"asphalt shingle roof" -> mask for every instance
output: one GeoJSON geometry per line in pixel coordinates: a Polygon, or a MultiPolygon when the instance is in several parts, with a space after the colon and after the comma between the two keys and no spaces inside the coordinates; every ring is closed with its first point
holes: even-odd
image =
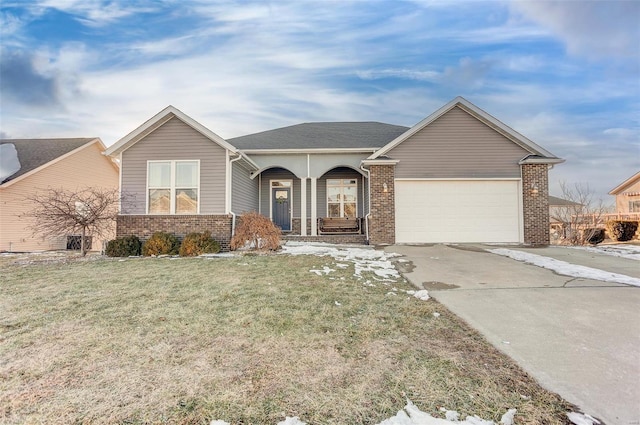
{"type": "Polygon", "coordinates": [[[14,144],[21,167],[19,171],[0,182],[0,184],[7,182],[23,175],[59,157],[80,147],[97,138],[67,138],[63,139],[0,139],[0,145],[5,144],[14,144]]]}
{"type": "Polygon", "coordinates": [[[240,150],[257,149],[310,149],[355,148],[379,148],[387,144],[406,131],[408,127],[394,125],[376,122],[318,122],[299,124],[234,138],[227,141],[240,150]]]}

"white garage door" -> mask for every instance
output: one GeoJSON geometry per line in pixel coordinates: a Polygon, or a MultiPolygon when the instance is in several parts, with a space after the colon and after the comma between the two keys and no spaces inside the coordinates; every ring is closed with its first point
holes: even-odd
{"type": "Polygon", "coordinates": [[[413,180],[395,180],[395,191],[396,243],[484,242],[522,242],[519,180],[467,180],[463,181],[453,180],[449,181],[413,180]]]}

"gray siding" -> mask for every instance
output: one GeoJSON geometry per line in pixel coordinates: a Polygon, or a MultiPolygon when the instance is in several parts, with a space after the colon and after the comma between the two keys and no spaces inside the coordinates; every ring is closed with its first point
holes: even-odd
{"type": "Polygon", "coordinates": [[[357,179],[357,200],[358,216],[363,218],[363,185],[366,184],[366,180],[361,173],[349,168],[343,167],[331,170],[317,180],[317,217],[327,217],[327,196],[326,183],[327,179],[357,179]]]}
{"type": "Polygon", "coordinates": [[[520,177],[520,167],[518,163],[528,152],[504,136],[458,107],[457,106],[387,153],[388,156],[400,161],[396,167],[396,178],[489,178],[520,177]]]}
{"type": "Polygon", "coordinates": [[[239,214],[258,210],[258,197],[259,190],[257,178],[253,180],[250,177],[251,170],[246,165],[245,160],[238,160],[232,164],[232,212],[239,214]]]}
{"type": "Polygon", "coordinates": [[[122,153],[122,191],[132,196],[132,200],[122,207],[122,213],[127,214],[146,214],[146,200],[147,160],[200,160],[200,214],[225,214],[225,192],[226,158],[225,149],[221,147],[184,123],[177,118],[173,118],[122,153]]]}

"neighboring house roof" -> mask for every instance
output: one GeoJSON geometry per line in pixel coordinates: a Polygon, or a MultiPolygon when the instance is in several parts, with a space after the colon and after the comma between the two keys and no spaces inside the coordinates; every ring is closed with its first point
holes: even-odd
{"type": "Polygon", "coordinates": [[[408,127],[394,125],[377,122],[316,122],[314,123],[304,123],[229,139],[229,143],[244,151],[311,149],[361,149],[372,151],[385,145],[408,130],[408,127]]]}
{"type": "Polygon", "coordinates": [[[559,158],[508,126],[462,97],[457,97],[415,125],[383,147],[371,155],[368,159],[372,160],[384,155],[397,146],[454,108],[458,107],[473,116],[509,139],[530,153],[531,154],[524,158],[519,162],[524,163],[543,163],[552,164],[565,162],[559,158]]]}
{"type": "Polygon", "coordinates": [[[212,141],[231,152],[236,153],[237,149],[222,138],[204,126],[174,107],[170,105],[125,136],[119,140],[105,151],[105,155],[115,156],[127,149],[171,119],[176,118],[188,125],[212,141]]]}
{"type": "Polygon", "coordinates": [[[579,203],[575,202],[561,198],[549,195],[548,197],[549,201],[549,206],[573,206],[582,205],[579,203]]]}
{"type": "Polygon", "coordinates": [[[16,150],[19,163],[19,170],[1,181],[0,184],[3,185],[21,178],[43,167],[47,166],[56,161],[87,145],[99,142],[104,150],[104,146],[99,138],[58,138],[56,139],[0,139],[0,145],[12,144],[16,150]]]}
{"type": "Polygon", "coordinates": [[[635,192],[623,193],[628,187],[633,185],[639,181],[640,181],[640,171],[635,174],[610,191],[609,194],[612,195],[627,194],[629,195],[634,194],[638,194],[638,192],[634,191],[635,192]]]}

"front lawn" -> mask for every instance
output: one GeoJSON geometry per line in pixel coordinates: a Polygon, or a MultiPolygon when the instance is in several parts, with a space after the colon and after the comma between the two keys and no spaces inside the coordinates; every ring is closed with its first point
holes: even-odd
{"type": "Polygon", "coordinates": [[[17,261],[17,257],[0,257],[0,423],[158,423],[209,424],[214,418],[236,424],[275,424],[288,416],[297,416],[308,424],[375,424],[396,414],[410,400],[423,411],[443,418],[440,407],[498,422],[507,409],[517,408],[516,424],[566,423],[567,402],[541,388],[522,370],[434,300],[422,301],[404,292],[413,288],[401,280],[383,283],[367,270],[358,279],[352,263],[337,264],[331,257],[274,255],[207,259],[142,258],[42,263],[17,261]]]}

